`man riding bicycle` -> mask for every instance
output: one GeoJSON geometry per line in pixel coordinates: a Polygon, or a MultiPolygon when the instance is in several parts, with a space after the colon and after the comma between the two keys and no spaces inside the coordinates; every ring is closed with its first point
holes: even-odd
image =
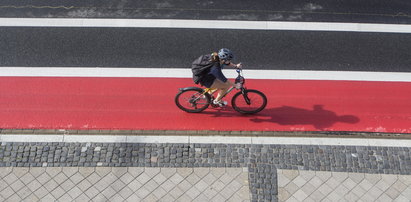
{"type": "Polygon", "coordinates": [[[226,78],[222,72],[222,69],[226,67],[226,66],[241,69],[242,67],[241,63],[235,64],[230,61],[234,58],[233,52],[226,48],[222,48],[217,53],[215,52],[211,54],[211,59],[214,64],[211,68],[210,71],[199,80],[200,84],[208,88],[215,89],[214,91],[220,90],[219,91],[217,96],[212,103],[221,107],[226,106],[227,102],[221,100],[222,96],[228,91],[231,86],[238,88],[240,88],[242,84],[235,84],[231,82],[226,78]]]}

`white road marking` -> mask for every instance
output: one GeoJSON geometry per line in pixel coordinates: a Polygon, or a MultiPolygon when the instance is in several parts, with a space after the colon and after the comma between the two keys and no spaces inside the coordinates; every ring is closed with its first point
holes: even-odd
{"type": "Polygon", "coordinates": [[[0,142],[67,142],[65,143],[73,142],[88,143],[88,142],[111,143],[164,143],[203,144],[258,144],[303,145],[329,145],[352,146],[373,146],[396,147],[411,147],[411,140],[397,139],[373,139],[351,138],[330,138],[298,137],[240,137],[218,136],[138,136],[104,135],[71,135],[67,134],[55,135],[44,135],[38,134],[34,135],[20,134],[2,134],[0,137],[0,142]]]}
{"type": "MultiPolygon", "coordinates": [[[[191,68],[89,68],[67,67],[0,67],[0,77],[83,77],[137,77],[160,78],[192,78],[191,68]]],[[[411,73],[405,72],[376,72],[354,71],[310,71],[288,70],[249,70],[245,69],[243,73],[247,79],[252,79],[305,80],[330,80],[353,81],[376,81],[399,82],[411,82],[411,73]]],[[[238,74],[232,69],[224,69],[224,74],[229,78],[235,78],[238,74]]]]}
{"type": "Polygon", "coordinates": [[[218,20],[188,20],[166,19],[104,19],[82,18],[0,18],[0,27],[95,27],[118,28],[177,28],[200,29],[229,29],[252,30],[283,30],[306,31],[337,31],[360,32],[375,32],[398,33],[411,33],[411,25],[403,24],[384,24],[362,23],[340,23],[318,22],[297,22],[275,21],[240,21],[218,20]]]}

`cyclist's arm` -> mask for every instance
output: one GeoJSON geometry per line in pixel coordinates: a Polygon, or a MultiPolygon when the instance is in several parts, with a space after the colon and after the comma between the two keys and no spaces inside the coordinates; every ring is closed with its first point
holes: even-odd
{"type": "Polygon", "coordinates": [[[231,63],[227,66],[234,68],[241,69],[242,68],[242,64],[241,63],[235,64],[236,63],[231,63]]]}

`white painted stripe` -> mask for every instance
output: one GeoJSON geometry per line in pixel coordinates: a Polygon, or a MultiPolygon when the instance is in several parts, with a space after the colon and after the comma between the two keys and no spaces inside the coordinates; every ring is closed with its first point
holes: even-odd
{"type": "MultiPolygon", "coordinates": [[[[33,77],[137,77],[160,78],[191,78],[192,74],[190,68],[79,68],[75,67],[71,68],[51,67],[0,67],[0,77],[10,76],[33,77]]],[[[243,71],[245,77],[251,79],[274,79],[297,80],[330,80],[353,81],[379,81],[402,82],[411,82],[411,73],[405,72],[374,72],[352,71],[310,71],[288,70],[246,70],[243,71]]],[[[232,69],[225,69],[224,74],[229,78],[235,78],[238,74],[232,69]]]]}
{"type": "Polygon", "coordinates": [[[86,143],[90,142],[105,143],[176,143],[191,144],[195,143],[202,144],[266,144],[289,145],[329,145],[352,146],[373,146],[396,147],[411,147],[411,140],[395,139],[373,139],[351,138],[324,138],[302,137],[239,137],[217,136],[126,136],[104,135],[69,135],[65,134],[61,135],[34,135],[2,134],[0,137],[0,142],[63,142],[68,143],[73,142],[86,143]]]}
{"type": "Polygon", "coordinates": [[[14,134],[12,135],[0,135],[0,141],[3,142],[64,142],[64,135],[27,135],[23,134],[19,135],[14,134]]]}
{"type": "Polygon", "coordinates": [[[114,136],[110,135],[106,136],[96,135],[85,135],[87,136],[81,135],[64,135],[64,139],[63,142],[91,142],[110,143],[115,143],[117,142],[122,143],[127,142],[127,140],[126,136],[114,136]]]}
{"type": "Polygon", "coordinates": [[[126,136],[127,138],[127,143],[169,143],[187,143],[191,140],[188,139],[191,137],[187,136],[126,136]]]}
{"type": "Polygon", "coordinates": [[[190,143],[209,144],[216,144],[220,143],[229,144],[251,144],[252,142],[252,138],[250,137],[239,137],[219,136],[211,136],[213,137],[207,136],[190,136],[190,143]]]}
{"type": "Polygon", "coordinates": [[[401,33],[411,33],[411,25],[399,24],[382,24],[360,23],[337,23],[315,22],[295,22],[273,21],[239,21],[217,20],[187,20],[165,19],[103,19],[81,18],[0,18],[0,26],[15,27],[104,27],[127,28],[180,28],[203,29],[231,29],[254,30],[284,30],[307,31],[338,31],[361,32],[378,32],[401,33]]]}

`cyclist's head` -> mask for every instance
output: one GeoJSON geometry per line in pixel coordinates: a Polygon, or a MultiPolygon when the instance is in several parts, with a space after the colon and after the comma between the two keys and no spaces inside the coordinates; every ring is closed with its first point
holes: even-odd
{"type": "Polygon", "coordinates": [[[232,60],[234,56],[232,52],[231,50],[230,52],[230,50],[226,48],[223,48],[219,50],[218,55],[219,59],[222,60],[226,61],[230,61],[232,60]]]}

